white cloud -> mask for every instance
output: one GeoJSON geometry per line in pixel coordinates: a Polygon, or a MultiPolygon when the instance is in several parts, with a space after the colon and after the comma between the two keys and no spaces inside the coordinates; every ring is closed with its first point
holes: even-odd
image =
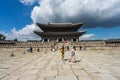
{"type": "Polygon", "coordinates": [[[78,39],[82,40],[86,40],[90,39],[96,35],[93,34],[86,34],[82,36],[78,39]]]}
{"type": "Polygon", "coordinates": [[[39,0],[19,0],[20,2],[26,5],[31,5],[39,0]]]}
{"type": "Polygon", "coordinates": [[[36,30],[39,31],[37,30],[42,31],[37,27],[35,26],[37,25],[31,24],[29,25],[27,25],[23,28],[19,30],[16,30],[16,28],[13,28],[10,33],[6,34],[5,34],[8,40],[10,40],[8,39],[12,40],[16,38],[21,41],[32,40],[40,40],[40,37],[38,36],[34,33],[32,33],[36,30]]]}
{"type": "Polygon", "coordinates": [[[113,26],[120,25],[120,4],[119,6],[120,0],[40,0],[37,2],[41,5],[37,6],[35,6],[32,11],[31,13],[31,17],[34,23],[35,22],[47,23],[50,22],[78,22],[82,21],[86,23],[86,26],[90,26],[94,27],[99,26],[113,26]],[[110,23],[111,22],[113,23],[110,23]]]}
{"type": "MultiPolygon", "coordinates": [[[[110,27],[119,26],[120,24],[120,4],[119,6],[120,0],[20,0],[20,2],[26,5],[32,5],[33,3],[38,2],[39,5],[38,6],[34,6],[32,11],[31,12],[31,18],[33,21],[33,23],[40,22],[40,23],[57,22],[79,22],[81,21],[85,23],[84,27],[88,28],[93,27],[101,26],[104,27],[110,27]]],[[[35,28],[32,24],[30,25],[26,25],[23,29],[19,30],[13,29],[12,32],[13,37],[14,37],[18,38],[22,40],[23,39],[35,39],[32,32],[35,28]]],[[[88,39],[96,35],[92,34],[88,34],[80,37],[80,39],[88,39]]]]}
{"type": "Polygon", "coordinates": [[[35,6],[33,9],[32,14],[31,12],[31,17],[34,23],[35,21],[35,23],[38,22],[45,23],[51,21],[50,19],[54,17],[54,14],[50,4],[49,5],[50,1],[51,0],[42,0],[40,4],[40,6],[35,6]],[[41,5],[42,8],[40,8],[41,5]],[[45,3],[45,4],[44,5],[44,3],[45,3]]]}

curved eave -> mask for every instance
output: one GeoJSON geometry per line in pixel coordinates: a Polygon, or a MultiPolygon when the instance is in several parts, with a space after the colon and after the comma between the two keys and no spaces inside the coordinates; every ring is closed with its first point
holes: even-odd
{"type": "Polygon", "coordinates": [[[79,36],[83,35],[86,31],[76,32],[40,32],[34,31],[34,33],[42,37],[44,36],[47,37],[47,36],[50,37],[56,36],[54,37],[58,36],[56,37],[61,36],[79,36]]]}
{"type": "Polygon", "coordinates": [[[49,25],[44,24],[36,23],[40,29],[41,28],[44,32],[51,32],[49,31],[54,32],[59,32],[57,31],[62,32],[64,32],[69,31],[67,32],[76,31],[83,25],[83,22],[75,24],[73,24],[69,25],[71,24],[67,25],[65,24],[59,25],[61,24],[56,25],[58,24],[52,25],[54,24],[47,24],[49,25]]]}

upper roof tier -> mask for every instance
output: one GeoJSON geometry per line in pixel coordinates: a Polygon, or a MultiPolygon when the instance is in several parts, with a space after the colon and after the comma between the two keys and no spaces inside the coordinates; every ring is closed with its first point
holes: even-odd
{"type": "Polygon", "coordinates": [[[44,32],[76,32],[83,24],[83,22],[81,22],[76,24],[68,23],[52,23],[46,24],[36,23],[40,29],[41,28],[44,32]]]}

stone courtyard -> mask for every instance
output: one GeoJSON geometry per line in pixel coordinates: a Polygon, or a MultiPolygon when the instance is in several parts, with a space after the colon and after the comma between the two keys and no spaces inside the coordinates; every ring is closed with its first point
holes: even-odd
{"type": "Polygon", "coordinates": [[[32,53],[26,52],[25,53],[23,49],[12,50],[11,52],[11,49],[4,49],[0,50],[0,80],[120,80],[120,50],[93,50],[81,51],[77,51],[76,56],[76,63],[70,62],[69,63],[70,55],[70,51],[66,51],[65,54],[65,60],[66,61],[62,62],[60,56],[59,51],[52,52],[50,51],[35,52],[35,51],[32,53]],[[13,57],[9,56],[11,55],[12,52],[14,55],[13,57]]]}

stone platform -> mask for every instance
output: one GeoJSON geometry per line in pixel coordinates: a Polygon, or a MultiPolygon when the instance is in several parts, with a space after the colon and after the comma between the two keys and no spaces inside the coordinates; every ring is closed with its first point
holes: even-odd
{"type": "Polygon", "coordinates": [[[66,61],[62,62],[59,54],[59,51],[53,52],[35,52],[31,53],[25,52],[25,54],[24,55],[22,50],[18,51],[18,50],[13,52],[14,56],[15,57],[10,57],[11,52],[7,50],[4,50],[0,51],[0,80],[120,80],[120,50],[116,51],[110,50],[97,50],[81,51],[77,51],[76,56],[77,63],[76,61],[76,63],[70,62],[69,63],[70,55],[70,51],[66,51],[65,54],[65,60],[66,61]]]}

